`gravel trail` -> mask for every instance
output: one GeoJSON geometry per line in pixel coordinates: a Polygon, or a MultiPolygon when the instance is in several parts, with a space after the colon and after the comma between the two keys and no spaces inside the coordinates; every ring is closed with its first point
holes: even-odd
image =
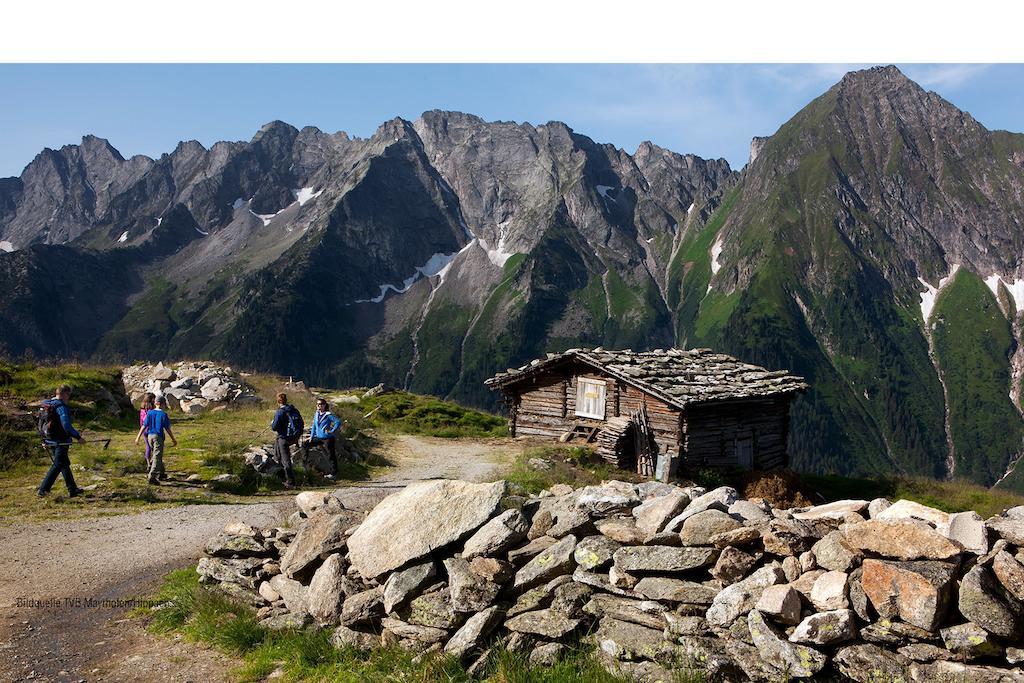
{"type": "MultiPolygon", "coordinates": [[[[231,520],[270,526],[293,510],[291,495],[235,505],[197,505],[86,519],[25,523],[0,528],[0,610],[0,681],[225,681],[234,662],[223,654],[177,639],[150,635],[137,620],[127,620],[125,601],[146,597],[168,571],[195,563],[205,542],[231,520]]],[[[436,478],[457,478],[478,481],[496,478],[501,468],[521,446],[506,440],[450,440],[413,436],[388,437],[387,456],[394,466],[370,481],[345,486],[337,492],[348,507],[365,508],[412,481],[436,478]]]]}

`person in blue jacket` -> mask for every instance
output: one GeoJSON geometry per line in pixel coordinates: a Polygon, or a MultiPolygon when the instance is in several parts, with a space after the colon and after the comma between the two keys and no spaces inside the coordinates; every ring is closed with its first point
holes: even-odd
{"type": "Polygon", "coordinates": [[[72,438],[84,444],[84,438],[72,425],[70,410],[67,404],[71,394],[71,386],[64,384],[59,387],[54,398],[44,401],[43,405],[54,418],[50,422],[44,442],[45,447],[50,449],[52,464],[40,485],[37,492],[40,497],[46,496],[49,492],[59,475],[63,476],[70,498],[85,492],[76,485],[70,465],[69,449],[72,438]]]}
{"type": "Polygon", "coordinates": [[[342,421],[331,413],[326,399],[318,398],[316,405],[316,410],[310,427],[309,438],[303,445],[303,460],[307,461],[310,448],[320,445],[324,446],[330,456],[330,460],[336,471],[337,466],[336,445],[336,439],[342,427],[342,421]]]}

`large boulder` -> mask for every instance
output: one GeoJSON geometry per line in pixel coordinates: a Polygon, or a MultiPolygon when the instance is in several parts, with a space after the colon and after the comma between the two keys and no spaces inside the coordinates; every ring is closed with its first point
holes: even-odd
{"type": "Polygon", "coordinates": [[[908,520],[885,520],[873,519],[848,526],[845,530],[846,541],[853,548],[891,558],[905,560],[928,559],[948,559],[959,555],[963,548],[957,543],[947,538],[923,522],[908,520]]]}
{"type": "Polygon", "coordinates": [[[307,596],[308,612],[319,624],[336,624],[342,612],[342,607],[346,597],[344,590],[345,580],[345,566],[341,554],[331,554],[315,572],[309,586],[307,596]]]}
{"type": "Polygon", "coordinates": [[[872,605],[881,617],[887,619],[899,618],[906,622],[930,631],[935,630],[942,622],[946,615],[956,574],[956,565],[935,561],[919,561],[901,562],[866,559],[863,564],[860,584],[872,605]]]}
{"type": "Polygon", "coordinates": [[[505,481],[486,484],[444,480],[414,483],[381,501],[348,540],[349,560],[359,574],[368,578],[376,577],[468,536],[488,521],[497,509],[506,489],[505,481]]]}

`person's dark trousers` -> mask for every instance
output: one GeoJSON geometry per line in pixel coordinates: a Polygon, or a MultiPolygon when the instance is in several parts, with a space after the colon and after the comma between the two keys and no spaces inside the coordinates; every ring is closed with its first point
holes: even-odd
{"type": "Polygon", "coordinates": [[[303,456],[304,462],[308,457],[308,453],[311,448],[322,444],[326,449],[329,455],[334,471],[329,474],[336,474],[338,463],[336,453],[335,437],[324,438],[312,437],[303,444],[303,456]]]}
{"type": "Polygon", "coordinates": [[[78,489],[71,470],[68,445],[51,446],[52,464],[39,487],[39,492],[44,494],[49,492],[56,480],[58,475],[62,475],[69,492],[70,493],[75,493],[78,489]]]}
{"type": "Polygon", "coordinates": [[[283,436],[278,435],[275,442],[275,455],[278,461],[284,469],[285,482],[292,485],[296,484],[291,454],[291,447],[293,440],[283,436]]]}

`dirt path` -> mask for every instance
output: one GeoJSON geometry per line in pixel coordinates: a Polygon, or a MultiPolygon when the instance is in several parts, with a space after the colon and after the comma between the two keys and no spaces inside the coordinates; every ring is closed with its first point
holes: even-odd
{"type": "MultiPolygon", "coordinates": [[[[33,523],[0,528],[0,609],[0,681],[225,681],[234,662],[222,654],[178,640],[154,636],[144,631],[137,620],[126,620],[127,602],[148,595],[167,571],[193,563],[200,556],[203,543],[233,519],[257,525],[271,525],[292,511],[292,496],[239,505],[197,505],[91,519],[33,523]]],[[[519,447],[506,440],[450,440],[411,436],[389,438],[387,456],[395,465],[373,480],[344,487],[336,493],[348,507],[365,508],[412,481],[435,478],[456,478],[480,481],[494,478],[519,447]]]]}

